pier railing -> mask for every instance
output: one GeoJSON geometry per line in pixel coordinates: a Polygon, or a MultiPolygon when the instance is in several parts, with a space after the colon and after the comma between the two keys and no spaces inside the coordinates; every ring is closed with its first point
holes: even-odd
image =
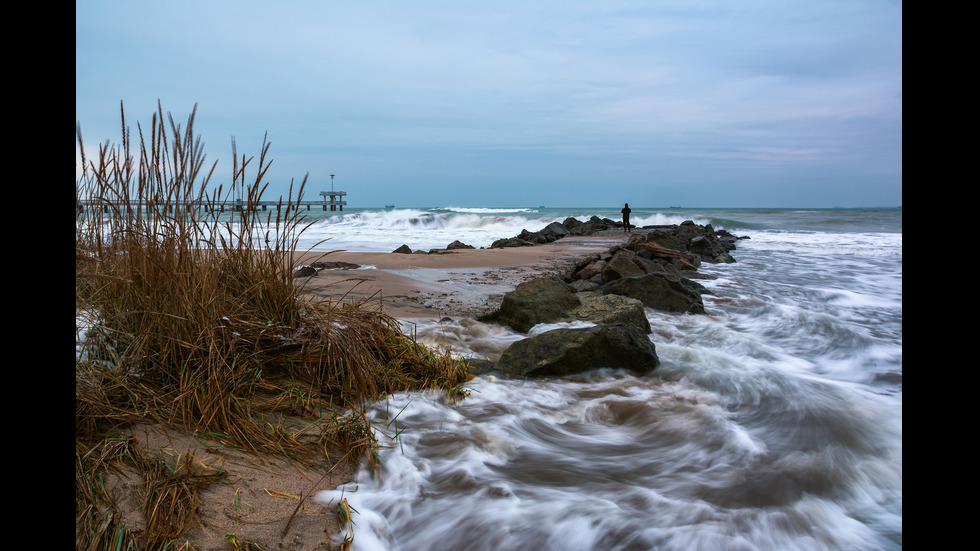
{"type": "MultiPolygon", "coordinates": [[[[345,191],[330,191],[320,193],[322,200],[286,202],[281,199],[277,200],[262,200],[246,202],[240,199],[229,201],[216,202],[203,199],[187,201],[162,201],[168,209],[184,208],[188,211],[197,210],[205,212],[240,212],[247,208],[266,211],[270,207],[280,210],[284,207],[290,210],[304,207],[308,210],[320,205],[324,211],[342,211],[347,202],[341,198],[347,196],[345,191]]],[[[77,204],[78,214],[93,209],[100,209],[104,212],[108,212],[115,207],[130,206],[122,202],[103,199],[78,199],[77,204]]],[[[143,207],[153,206],[144,202],[143,207]]]]}

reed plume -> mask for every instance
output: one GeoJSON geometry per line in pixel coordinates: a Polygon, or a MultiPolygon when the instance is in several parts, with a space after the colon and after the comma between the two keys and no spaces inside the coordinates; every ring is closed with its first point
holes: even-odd
{"type": "MultiPolygon", "coordinates": [[[[394,391],[417,388],[443,388],[457,395],[467,375],[462,365],[445,354],[429,351],[401,332],[397,321],[371,305],[317,302],[303,294],[292,278],[298,238],[308,226],[299,208],[308,179],[290,183],[289,192],[264,218],[258,204],[267,188],[269,142],[265,136],[258,159],[238,155],[234,137],[231,186],[209,186],[218,162],[207,165],[202,141],[193,132],[196,105],[182,128],[159,103],[147,129],[137,123],[137,140],[133,142],[121,103],[121,144],[100,143],[94,159],[85,154],[80,124],[75,126],[82,167],[76,182],[76,297],[77,339],[76,372],[76,511],[79,549],[125,538],[108,496],[92,483],[109,462],[101,452],[114,430],[139,420],[213,436],[225,444],[256,453],[286,454],[299,460],[313,453],[363,455],[372,449],[366,422],[361,416],[362,429],[350,429],[350,418],[338,424],[338,410],[350,409],[394,391]],[[301,412],[322,422],[324,436],[314,447],[277,428],[263,417],[270,410],[301,412]],[[295,388],[305,388],[301,408],[293,398],[295,388]]],[[[130,462],[162,486],[159,464],[143,460],[130,462]]],[[[147,518],[147,530],[162,524],[147,518]]]]}

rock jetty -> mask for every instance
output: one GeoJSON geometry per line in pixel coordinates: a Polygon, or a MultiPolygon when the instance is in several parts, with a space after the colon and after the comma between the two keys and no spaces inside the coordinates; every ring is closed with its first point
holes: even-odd
{"type": "MultiPolygon", "coordinates": [[[[516,342],[506,349],[498,362],[472,362],[475,372],[492,372],[514,377],[559,376],[600,368],[626,368],[642,374],[652,370],[660,363],[655,347],[648,337],[651,330],[643,308],[681,314],[704,314],[703,294],[711,292],[693,279],[702,263],[732,263],[737,236],[686,220],[679,225],[646,227],[629,237],[626,243],[584,258],[563,277],[540,277],[522,283],[504,297],[498,310],[484,317],[484,321],[496,321],[524,334],[540,323],[586,322],[584,326],[555,329],[516,342]]],[[[523,231],[519,236],[495,241],[492,247],[527,246],[552,242],[568,235],[588,235],[623,226],[619,222],[593,217],[585,223],[572,218],[562,223],[553,223],[538,232],[523,231]]]]}

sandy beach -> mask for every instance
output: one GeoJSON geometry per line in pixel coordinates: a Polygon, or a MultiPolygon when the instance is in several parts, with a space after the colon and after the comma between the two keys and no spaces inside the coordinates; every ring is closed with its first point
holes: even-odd
{"type": "Polygon", "coordinates": [[[553,243],[522,247],[487,249],[460,249],[421,253],[372,253],[339,251],[326,253],[305,253],[296,257],[294,264],[298,267],[318,262],[344,262],[359,265],[358,269],[323,269],[313,276],[296,282],[310,295],[327,301],[344,302],[365,300],[375,302],[387,313],[398,319],[419,319],[449,317],[475,317],[496,308],[504,294],[521,282],[536,276],[559,273],[586,255],[607,250],[613,245],[625,243],[628,234],[621,231],[610,231],[590,236],[569,236],[553,243]]]}
{"type": "MultiPolygon", "coordinates": [[[[311,277],[294,281],[316,299],[341,303],[365,300],[377,303],[380,309],[400,320],[474,317],[498,307],[502,295],[533,276],[563,272],[564,267],[591,253],[600,252],[627,239],[621,231],[586,237],[568,237],[551,244],[499,249],[464,249],[413,254],[348,252],[308,253],[296,256],[293,264],[298,267],[316,262],[345,262],[360,265],[358,269],[324,269],[311,277]]],[[[353,461],[330,464],[324,459],[312,465],[301,465],[281,457],[254,457],[210,442],[201,435],[167,431],[154,424],[134,427],[132,448],[151,454],[186,457],[203,468],[221,468],[228,473],[227,482],[203,489],[198,507],[201,523],[178,540],[192,542],[198,549],[223,549],[229,547],[228,535],[269,548],[308,550],[323,549],[341,530],[334,511],[309,500],[316,493],[352,481],[357,466],[353,461]]],[[[123,505],[135,516],[138,505],[131,496],[123,505]]],[[[287,418],[286,425],[306,426],[309,422],[298,418],[287,418]]],[[[137,481],[122,479],[115,483],[134,487],[137,481]]]]}
{"type": "MultiPolygon", "coordinates": [[[[342,535],[354,528],[365,543],[369,518],[383,514],[392,534],[414,541],[405,548],[424,548],[428,518],[436,518],[448,537],[495,533],[496,526],[521,526],[522,542],[545,541],[574,509],[603,543],[616,534],[655,532],[644,548],[654,548],[663,534],[697,547],[689,526],[674,527],[673,519],[704,505],[705,480],[715,483],[713,517],[696,524],[697,538],[706,533],[722,546],[734,537],[740,545],[752,534],[758,547],[774,547],[773,541],[811,543],[811,535],[778,525],[789,511],[831,533],[839,519],[823,517],[824,510],[842,511],[854,504],[837,494],[882,495],[881,502],[862,504],[857,509],[887,520],[830,542],[834,547],[901,548],[901,235],[876,234],[874,243],[888,254],[868,254],[868,232],[813,232],[804,218],[805,232],[760,231],[740,254],[739,263],[706,267],[706,271],[728,274],[730,282],[717,286],[708,315],[653,314],[654,341],[668,363],[653,378],[601,374],[566,385],[559,381],[498,381],[474,388],[475,396],[493,396],[487,407],[461,408],[424,396],[397,397],[374,405],[375,423],[393,417],[412,420],[397,448],[380,449],[391,485],[362,484],[348,495],[358,527],[338,523],[334,490],[355,480],[357,461],[301,463],[279,455],[257,457],[229,448],[198,433],[188,434],[151,424],[132,426],[131,449],[147,457],[187,458],[200,470],[222,469],[228,477],[200,491],[199,523],[177,539],[198,549],[228,549],[232,538],[268,549],[338,549],[342,535]],[[528,455],[508,455],[506,469],[485,468],[483,451],[498,449],[502,440],[528,446],[545,459],[529,464],[531,472],[547,464],[556,478],[547,481],[523,468],[528,455]],[[826,362],[821,350],[835,350],[847,342],[854,360],[832,362],[833,371],[797,373],[796,366],[818,367],[826,362]],[[842,467],[857,473],[870,464],[882,474],[881,480],[842,480],[837,464],[827,466],[827,457],[845,457],[842,467]],[[775,454],[788,471],[745,451],[747,433],[775,454]],[[624,516],[592,510],[594,502],[623,503],[632,499],[643,505],[624,516]],[[501,510],[499,498],[519,493],[526,504],[510,513],[501,510]],[[867,303],[843,298],[881,295],[877,315],[867,314],[867,303]],[[809,436],[828,427],[841,437],[816,446],[809,436]],[[706,459],[725,467],[718,473],[688,467],[706,459]],[[672,497],[647,507],[647,487],[672,497]],[[398,516],[400,504],[419,508],[417,517],[398,516]],[[637,453],[621,453],[610,441],[627,442],[637,453]],[[868,449],[864,439],[874,436],[886,452],[868,449]],[[416,477],[424,482],[424,490],[398,483],[416,477]],[[806,478],[796,476],[799,457],[806,461],[806,478]],[[665,482],[660,464],[679,475],[665,482]],[[474,487],[495,491],[506,488],[513,494],[473,492],[474,487]],[[879,324],[885,336],[866,343],[879,324]],[[462,444],[446,448],[446,434],[462,444]],[[801,414],[787,427],[786,412],[801,414]],[[614,516],[617,524],[607,531],[603,523],[614,516]],[[857,263],[860,279],[846,273],[857,263]],[[796,493],[801,484],[820,491],[796,493]],[[817,503],[818,519],[805,516],[817,503]],[[831,283],[815,292],[812,281],[831,283]],[[747,508],[760,515],[746,523],[747,508]],[[645,469],[649,474],[638,485],[636,476],[645,469]],[[735,413],[754,423],[733,422],[735,413]],[[612,415],[595,420],[591,411],[612,415]],[[572,420],[567,411],[583,412],[572,420]]],[[[533,276],[562,272],[583,257],[625,243],[630,234],[610,230],[594,237],[568,237],[551,244],[513,248],[441,250],[429,253],[351,252],[295,254],[295,269],[318,262],[347,262],[357,267],[326,269],[292,281],[315,299],[334,302],[367,301],[410,326],[417,319],[421,341],[429,328],[490,326],[467,320],[495,310],[504,294],[533,276]],[[447,316],[462,323],[430,323],[447,316]]],[[[125,519],[139,518],[139,479],[109,475],[105,484],[126,494],[120,502],[125,519]]],[[[313,439],[318,431],[309,418],[284,417],[281,425],[313,439]]],[[[482,343],[466,341],[466,352],[483,354],[482,343]]],[[[491,334],[494,351],[506,342],[491,334]]]]}

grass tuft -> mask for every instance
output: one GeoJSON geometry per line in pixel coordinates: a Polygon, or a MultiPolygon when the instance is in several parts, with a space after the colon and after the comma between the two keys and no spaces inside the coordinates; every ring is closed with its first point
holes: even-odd
{"type": "Polygon", "coordinates": [[[300,463],[314,456],[368,458],[377,444],[361,409],[364,404],[393,392],[414,389],[440,389],[457,400],[468,375],[464,365],[447,354],[435,353],[402,333],[396,320],[367,303],[327,303],[308,298],[293,280],[298,239],[308,226],[298,208],[306,186],[306,177],[267,215],[257,205],[269,183],[262,183],[271,162],[266,159],[270,144],[264,140],[258,160],[239,156],[233,139],[233,185],[212,190],[209,184],[217,163],[206,165],[202,143],[193,133],[196,105],[183,127],[158,105],[147,128],[137,124],[137,141],[133,141],[121,103],[122,142],[100,144],[94,158],[86,155],[80,125],[75,125],[83,172],[76,182],[76,527],[77,549],[176,548],[176,539],[195,517],[195,503],[201,488],[219,481],[222,475],[185,456],[169,461],[139,456],[119,434],[134,423],[149,421],[174,429],[205,434],[222,445],[256,454],[278,454],[300,463]],[[142,473],[142,518],[124,523],[112,496],[104,490],[104,475],[122,463],[142,473]],[[308,419],[311,425],[295,431],[269,419],[279,413],[308,419]],[[311,426],[319,426],[319,436],[312,440],[299,437],[311,426]],[[236,206],[228,213],[221,213],[222,203],[236,206]]]}

